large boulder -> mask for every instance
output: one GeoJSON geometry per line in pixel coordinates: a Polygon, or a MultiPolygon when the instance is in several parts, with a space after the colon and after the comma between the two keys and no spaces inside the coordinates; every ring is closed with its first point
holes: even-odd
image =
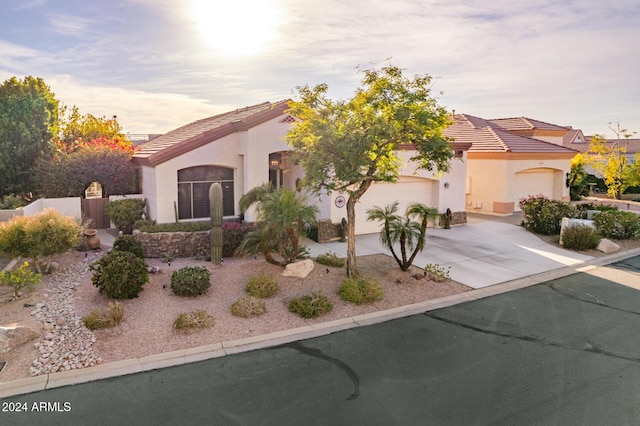
{"type": "Polygon", "coordinates": [[[282,273],[282,276],[288,276],[301,278],[305,278],[314,268],[314,264],[312,260],[308,259],[286,265],[285,269],[282,273]]]}
{"type": "Polygon", "coordinates": [[[618,251],[620,248],[620,246],[610,240],[606,239],[601,239],[596,249],[604,253],[612,253],[618,251]]]}
{"type": "Polygon", "coordinates": [[[0,353],[6,353],[17,347],[18,347],[38,337],[40,335],[30,328],[21,326],[14,327],[0,327],[0,353]]]}

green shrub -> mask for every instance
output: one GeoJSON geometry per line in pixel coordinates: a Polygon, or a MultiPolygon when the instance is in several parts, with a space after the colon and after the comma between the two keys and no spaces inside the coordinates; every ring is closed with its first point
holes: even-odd
{"type": "Polygon", "coordinates": [[[131,198],[108,202],[106,209],[106,213],[111,221],[115,224],[116,227],[125,234],[132,234],[136,222],[141,219],[144,212],[146,201],[142,199],[131,198]]]}
{"type": "Polygon", "coordinates": [[[156,224],[157,223],[153,220],[149,219],[138,219],[134,224],[134,230],[139,230],[142,232],[150,232],[146,230],[149,229],[153,228],[156,224]]]}
{"type": "Polygon", "coordinates": [[[327,252],[317,256],[316,261],[321,264],[326,266],[337,267],[341,268],[345,266],[345,261],[343,258],[339,258],[336,253],[331,252],[327,252]]]}
{"type": "Polygon", "coordinates": [[[370,304],[383,299],[384,295],[382,290],[378,282],[374,280],[361,278],[350,276],[342,281],[338,293],[342,300],[358,304],[370,304]]]}
{"type": "Polygon", "coordinates": [[[425,275],[429,280],[440,283],[448,281],[450,278],[450,267],[445,268],[437,264],[427,264],[424,269],[425,275]]]}
{"type": "Polygon", "coordinates": [[[0,285],[7,285],[13,288],[13,296],[16,300],[20,292],[24,290],[27,292],[31,292],[35,290],[35,285],[40,283],[40,275],[32,272],[29,268],[29,262],[24,262],[20,267],[13,271],[0,272],[0,285]]]}
{"type": "Polygon", "coordinates": [[[214,320],[206,311],[202,310],[197,310],[187,313],[181,313],[175,321],[173,327],[178,330],[201,329],[212,327],[214,324],[214,320]]]}
{"type": "Polygon", "coordinates": [[[206,221],[186,222],[157,224],[152,221],[136,221],[137,226],[136,228],[143,232],[151,233],[170,232],[196,232],[207,231],[211,229],[211,220],[206,221]]]}
{"type": "Polygon", "coordinates": [[[76,246],[80,240],[80,226],[72,217],[64,216],[53,209],[48,209],[34,216],[15,216],[11,220],[0,223],[0,251],[12,257],[33,258],[37,269],[41,273],[39,258],[50,255],[63,253],[76,246]]]}
{"type": "Polygon", "coordinates": [[[254,297],[249,296],[236,300],[231,306],[231,313],[236,316],[247,318],[261,315],[266,312],[266,307],[264,301],[254,297]]]}
{"type": "Polygon", "coordinates": [[[279,288],[279,284],[275,278],[263,274],[259,276],[250,278],[245,287],[245,289],[248,295],[259,298],[266,298],[270,297],[274,295],[278,292],[279,288]]]}
{"type": "Polygon", "coordinates": [[[612,238],[621,240],[626,239],[635,239],[640,237],[640,216],[632,212],[628,211],[615,210],[613,211],[606,211],[596,214],[593,219],[597,230],[600,235],[605,238],[612,238]]]}
{"type": "Polygon", "coordinates": [[[137,297],[142,288],[148,281],[148,277],[147,266],[144,260],[129,252],[112,250],[91,265],[91,270],[95,271],[92,277],[92,282],[94,286],[98,287],[99,292],[115,299],[129,299],[137,297]]]}
{"type": "Polygon", "coordinates": [[[617,206],[610,205],[602,203],[595,203],[589,202],[587,203],[580,203],[575,205],[576,210],[577,214],[576,215],[577,218],[587,219],[587,213],[589,210],[600,211],[600,212],[605,211],[609,211],[618,210],[617,206]]]}
{"type": "Polygon", "coordinates": [[[570,203],[556,200],[549,199],[545,196],[540,194],[522,198],[519,202],[520,207],[524,215],[524,219],[523,226],[528,230],[536,233],[548,235],[559,234],[561,229],[561,221],[563,217],[572,218],[576,216],[576,209],[570,203]]]}
{"type": "Polygon", "coordinates": [[[21,196],[11,194],[1,197],[0,202],[0,209],[5,210],[3,209],[10,210],[17,209],[26,206],[29,202],[21,196]]]}
{"type": "Polygon", "coordinates": [[[320,293],[312,293],[311,295],[307,295],[291,300],[288,305],[288,310],[306,319],[315,318],[331,311],[333,307],[328,297],[320,293]]]}
{"type": "Polygon", "coordinates": [[[126,251],[132,253],[138,257],[144,260],[145,256],[144,248],[141,242],[132,235],[119,235],[115,240],[113,246],[113,250],[126,251]]]}
{"type": "Polygon", "coordinates": [[[193,297],[204,294],[207,292],[210,287],[210,274],[209,270],[201,266],[194,267],[184,267],[172,273],[171,278],[171,288],[176,295],[181,296],[193,297]]]}
{"type": "Polygon", "coordinates": [[[229,223],[223,223],[222,227],[223,233],[223,257],[233,257],[244,238],[248,233],[255,230],[255,224],[249,223],[227,222],[229,223]]]}
{"type": "Polygon", "coordinates": [[[577,250],[581,251],[585,250],[594,249],[597,247],[600,240],[600,236],[594,228],[583,224],[576,224],[566,227],[562,235],[563,247],[572,250],[577,250]]]}

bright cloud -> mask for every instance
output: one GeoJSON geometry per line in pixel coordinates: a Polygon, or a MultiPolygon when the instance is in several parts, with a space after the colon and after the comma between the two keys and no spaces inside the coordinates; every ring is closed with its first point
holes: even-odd
{"type": "Polygon", "coordinates": [[[106,6],[80,0],[44,2],[33,8],[16,10],[17,3],[0,11],[0,69],[3,75],[37,75],[46,79],[63,102],[78,105],[83,112],[117,116],[131,133],[159,133],[227,109],[290,97],[295,86],[327,82],[332,97],[349,98],[361,79],[355,68],[383,67],[389,60],[411,74],[430,74],[437,78],[434,92],[444,92],[439,101],[449,109],[489,118],[523,115],[557,124],[582,128],[586,133],[607,132],[607,122],[619,120],[627,128],[640,131],[640,59],[633,41],[640,38],[640,5],[632,0],[622,0],[608,4],[595,1],[567,1],[535,0],[527,2],[500,0],[491,3],[403,0],[394,1],[372,0],[365,1],[311,0],[300,2],[272,0],[224,3],[200,0],[115,0],[106,6]]]}

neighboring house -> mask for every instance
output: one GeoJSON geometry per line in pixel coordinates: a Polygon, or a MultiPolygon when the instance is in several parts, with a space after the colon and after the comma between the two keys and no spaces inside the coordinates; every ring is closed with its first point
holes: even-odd
{"type": "MultiPolygon", "coordinates": [[[[616,139],[607,139],[606,143],[609,147],[613,147],[617,144],[625,149],[626,153],[625,154],[629,162],[635,161],[636,154],[640,154],[640,139],[627,139],[621,138],[620,140],[616,139]]],[[[581,131],[576,131],[580,133],[576,137],[564,139],[564,146],[571,149],[587,154],[590,152],[590,144],[592,136],[584,136],[581,131]]],[[[586,164],[585,169],[587,173],[602,177],[592,166],[586,164]]]]}
{"type": "Polygon", "coordinates": [[[563,145],[564,138],[572,129],[522,117],[487,120],[469,115],[460,114],[454,115],[455,121],[444,133],[456,141],[472,144],[467,156],[466,211],[471,212],[504,215],[519,211],[518,201],[525,196],[536,194],[542,194],[550,198],[561,200],[569,200],[569,189],[567,183],[571,160],[577,152],[563,145]]]}
{"type": "MultiPolygon", "coordinates": [[[[191,123],[141,144],[133,159],[141,167],[142,191],[148,201],[149,217],[160,223],[209,218],[208,188],[212,182],[220,182],[223,190],[224,217],[240,216],[238,202],[242,195],[254,187],[269,182],[278,187],[296,188],[296,182],[304,175],[301,167],[290,164],[287,157],[288,146],[283,139],[296,119],[285,112],[288,108],[286,100],[272,104],[268,102],[235,110],[191,123]]],[[[398,200],[402,212],[411,202],[420,202],[439,209],[442,214],[448,208],[454,213],[454,223],[466,223],[465,203],[466,151],[471,145],[463,141],[454,143],[455,156],[450,172],[440,175],[436,172],[418,171],[410,160],[412,147],[406,145],[400,155],[406,160],[397,183],[376,183],[367,191],[356,208],[356,234],[378,232],[380,223],[366,221],[366,210],[376,205],[384,206],[398,200]]],[[[317,218],[339,223],[347,215],[342,193],[335,192],[331,195],[309,200],[318,206],[320,212],[317,218]]],[[[255,221],[254,209],[245,214],[245,220],[255,221]]]]}

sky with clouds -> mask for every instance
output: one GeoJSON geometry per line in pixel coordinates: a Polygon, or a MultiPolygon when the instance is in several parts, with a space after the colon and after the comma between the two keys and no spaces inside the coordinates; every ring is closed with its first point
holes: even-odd
{"type": "Polygon", "coordinates": [[[445,108],[488,119],[521,116],[582,129],[586,134],[601,133],[613,136],[607,124],[619,122],[625,128],[640,132],[640,3],[636,0],[462,0],[102,0],[3,0],[0,4],[0,80],[31,75],[43,78],[63,104],[79,106],[81,112],[117,118],[127,133],[162,133],[190,122],[239,107],[294,97],[296,86],[328,83],[332,99],[345,99],[351,97],[361,78],[355,68],[381,67],[390,63],[405,69],[407,74],[429,74],[435,78],[434,92],[445,108]]]}

